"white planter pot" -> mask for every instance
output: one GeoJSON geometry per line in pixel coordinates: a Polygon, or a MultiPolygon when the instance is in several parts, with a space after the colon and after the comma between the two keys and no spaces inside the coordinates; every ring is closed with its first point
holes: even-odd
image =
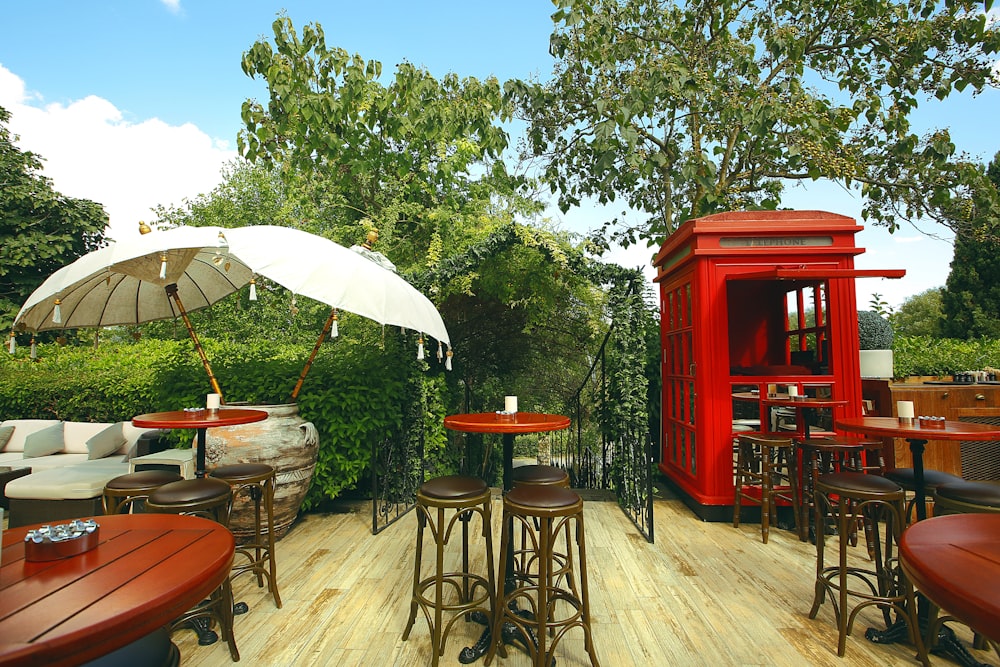
{"type": "Polygon", "coordinates": [[[885,350],[859,350],[860,374],[862,378],[870,378],[891,379],[893,376],[893,352],[890,348],[885,350]]]}

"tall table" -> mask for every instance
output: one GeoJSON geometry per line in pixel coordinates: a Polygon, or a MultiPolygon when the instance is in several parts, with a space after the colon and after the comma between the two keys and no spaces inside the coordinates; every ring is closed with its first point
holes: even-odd
{"type": "MultiPolygon", "coordinates": [[[[451,430],[470,433],[493,433],[502,435],[503,449],[503,490],[506,494],[513,486],[513,457],[514,441],[517,434],[545,432],[567,429],[570,425],[570,419],[566,416],[544,413],[517,412],[512,414],[486,413],[457,414],[444,417],[444,426],[451,430]]],[[[488,651],[491,634],[490,622],[487,622],[486,629],[478,642],[472,647],[467,647],[462,650],[459,659],[464,665],[483,656],[488,651]]],[[[505,594],[511,592],[514,587],[513,543],[509,542],[508,546],[504,579],[505,594]]]]}
{"type": "Polygon", "coordinates": [[[59,560],[38,562],[25,560],[24,535],[35,525],[4,530],[0,572],[0,665],[57,667],[89,661],[140,640],[171,622],[213,592],[229,575],[234,555],[235,539],[226,527],[203,518],[168,514],[125,514],[95,517],[100,529],[98,545],[87,552],[59,560]]]}
{"type": "MultiPolygon", "coordinates": [[[[923,453],[928,441],[985,441],[1000,440],[1000,426],[980,423],[953,421],[944,421],[942,426],[929,427],[921,424],[920,419],[903,419],[895,417],[855,417],[835,420],[836,427],[844,431],[874,436],[903,438],[908,441],[913,463],[915,498],[918,522],[926,519],[926,492],[923,463],[923,453]]],[[[962,665],[979,665],[949,628],[943,626],[938,638],[938,644],[962,665]]],[[[879,643],[892,643],[906,637],[905,624],[898,621],[883,632],[870,628],[866,632],[867,639],[879,643]]],[[[927,619],[927,605],[924,598],[918,594],[921,623],[927,619]]]]}
{"type": "Polygon", "coordinates": [[[265,411],[252,409],[223,407],[216,411],[211,411],[206,409],[193,411],[181,410],[145,414],[134,417],[132,421],[134,426],[144,428],[183,429],[197,428],[196,478],[205,478],[206,429],[213,427],[231,426],[256,422],[265,420],[269,414],[265,411]]]}
{"type": "Polygon", "coordinates": [[[786,394],[779,394],[772,396],[761,395],[753,392],[737,392],[732,394],[732,397],[738,400],[757,401],[765,405],[788,407],[794,409],[796,413],[797,434],[804,438],[809,438],[809,418],[813,410],[821,408],[837,407],[847,405],[849,401],[842,399],[822,398],[809,396],[791,397],[786,394]]]}

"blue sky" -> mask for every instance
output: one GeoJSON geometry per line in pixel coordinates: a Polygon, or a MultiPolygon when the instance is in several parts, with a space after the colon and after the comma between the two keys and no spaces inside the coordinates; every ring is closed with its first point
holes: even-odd
{"type": "MultiPolygon", "coordinates": [[[[552,62],[547,52],[552,6],[547,0],[344,1],[340,0],[229,1],[161,0],[45,0],[5,3],[2,12],[7,29],[0,43],[0,104],[12,112],[11,129],[21,136],[20,146],[45,157],[45,173],[63,193],[104,203],[111,217],[111,236],[121,238],[134,233],[139,219],[153,221],[152,206],[176,204],[211,189],[219,181],[219,166],[234,157],[241,105],[247,97],[264,97],[264,85],[246,78],[240,67],[241,55],[260,37],[271,37],[271,22],[283,8],[298,29],[308,21],[322,24],[329,44],[382,62],[385,73],[406,59],[439,77],[449,72],[481,78],[495,74],[500,80],[548,75],[552,62]]],[[[909,276],[900,281],[859,281],[859,303],[865,305],[875,291],[897,306],[905,297],[944,283],[952,247],[907,227],[891,236],[883,229],[870,228],[858,235],[857,244],[869,250],[856,261],[861,268],[906,268],[909,276]]],[[[966,93],[944,103],[926,103],[915,118],[918,128],[949,127],[958,146],[985,161],[1000,149],[1000,91],[991,90],[975,99],[966,93]]],[[[860,218],[860,200],[832,185],[815,184],[788,192],[782,204],[797,208],[819,208],[860,218]]],[[[582,232],[601,223],[604,214],[595,206],[557,216],[562,227],[582,232]]],[[[651,250],[635,248],[610,257],[627,266],[647,265],[651,250]]]]}

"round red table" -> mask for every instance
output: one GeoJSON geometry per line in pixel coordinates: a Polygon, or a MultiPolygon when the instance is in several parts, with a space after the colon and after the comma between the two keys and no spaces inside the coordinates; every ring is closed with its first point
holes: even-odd
{"type": "Polygon", "coordinates": [[[920,591],[945,611],[954,616],[994,642],[1000,642],[1000,514],[960,514],[935,517],[916,523],[904,531],[900,544],[900,563],[909,578],[920,591]]]}
{"type": "Polygon", "coordinates": [[[230,575],[235,543],[231,532],[222,525],[203,518],[168,514],[126,514],[94,517],[100,528],[98,546],[78,555],[52,561],[28,561],[24,559],[26,531],[38,525],[4,530],[0,571],[0,664],[55,667],[82,664],[136,641],[165,626],[204,599],[230,575]]]}
{"type": "Polygon", "coordinates": [[[205,477],[206,429],[212,427],[231,426],[256,422],[265,420],[268,415],[267,411],[250,409],[221,407],[217,412],[205,409],[193,411],[181,410],[145,414],[134,417],[132,423],[135,427],[148,428],[179,429],[192,428],[197,430],[196,477],[201,478],[205,477]]]}

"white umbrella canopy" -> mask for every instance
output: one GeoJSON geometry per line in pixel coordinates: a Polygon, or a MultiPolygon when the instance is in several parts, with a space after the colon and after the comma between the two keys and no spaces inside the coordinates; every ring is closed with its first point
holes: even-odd
{"type": "Polygon", "coordinates": [[[293,228],[263,225],[243,227],[224,230],[231,256],[238,258],[255,272],[283,286],[294,294],[310,297],[329,306],[364,316],[381,324],[398,326],[431,336],[450,346],[449,334],[438,311],[429,299],[402,278],[371,260],[328,239],[293,228]]]}
{"type": "Polygon", "coordinates": [[[220,227],[179,227],[117,242],[88,254],[55,272],[31,294],[15,318],[14,329],[34,332],[63,329],[131,325],[177,317],[182,309],[190,313],[207,307],[249,283],[253,273],[246,265],[227,253],[220,227]],[[170,297],[167,285],[177,285],[177,298],[170,297]]]}

